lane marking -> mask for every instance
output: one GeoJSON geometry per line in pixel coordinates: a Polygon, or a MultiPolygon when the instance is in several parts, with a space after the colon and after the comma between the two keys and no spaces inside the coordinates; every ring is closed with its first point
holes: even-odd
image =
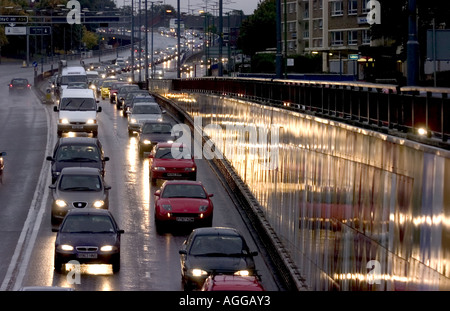
{"type": "MultiPolygon", "coordinates": [[[[38,232],[42,222],[42,218],[44,213],[49,193],[48,185],[50,180],[50,163],[45,159],[45,155],[50,153],[55,142],[54,134],[54,126],[50,121],[51,117],[49,109],[43,105],[46,114],[47,124],[47,141],[43,164],[42,165],[40,175],[27,216],[6,274],[1,286],[0,291],[13,290],[17,290],[21,287],[23,279],[26,273],[38,232]],[[39,208],[36,207],[40,202],[39,208]]],[[[42,105],[35,95],[36,98],[35,103],[42,105]]]]}

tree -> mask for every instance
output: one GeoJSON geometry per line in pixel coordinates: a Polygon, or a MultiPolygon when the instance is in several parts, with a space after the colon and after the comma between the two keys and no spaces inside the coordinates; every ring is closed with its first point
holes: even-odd
{"type": "Polygon", "coordinates": [[[83,26],[83,34],[82,41],[85,45],[88,50],[91,50],[93,47],[98,45],[99,39],[98,35],[97,35],[94,33],[87,30],[86,27],[83,26]]]}
{"type": "Polygon", "coordinates": [[[276,0],[264,0],[258,4],[257,8],[251,16],[242,23],[240,34],[237,43],[239,49],[242,49],[244,54],[252,56],[258,51],[262,51],[268,48],[272,48],[276,47],[276,0]]]}

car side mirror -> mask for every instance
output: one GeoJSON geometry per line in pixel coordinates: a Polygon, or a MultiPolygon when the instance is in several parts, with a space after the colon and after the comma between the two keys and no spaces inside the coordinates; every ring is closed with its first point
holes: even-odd
{"type": "Polygon", "coordinates": [[[53,232],[57,232],[60,230],[58,229],[52,228],[51,231],[53,232]]]}
{"type": "Polygon", "coordinates": [[[151,153],[148,157],[148,158],[152,158],[153,160],[154,156],[153,153],[152,155],[151,153]]]}
{"type": "Polygon", "coordinates": [[[110,186],[104,186],[104,189],[107,190],[111,190],[112,187],[110,186]]]}
{"type": "Polygon", "coordinates": [[[165,114],[166,112],[166,110],[162,110],[162,114],[165,114]]]}
{"type": "Polygon", "coordinates": [[[56,106],[54,106],[53,109],[54,112],[58,112],[58,107],[56,106]]]}
{"type": "Polygon", "coordinates": [[[256,251],[252,252],[249,254],[252,256],[257,256],[258,254],[258,252],[256,251]]]}
{"type": "Polygon", "coordinates": [[[215,195],[213,194],[208,194],[208,197],[213,197],[215,195]]]}
{"type": "Polygon", "coordinates": [[[161,193],[160,194],[160,190],[157,190],[154,194],[154,195],[159,197],[161,193]]]}
{"type": "Polygon", "coordinates": [[[97,98],[96,101],[96,103],[99,103],[100,102],[97,98]]]}
{"type": "Polygon", "coordinates": [[[122,229],[120,229],[116,232],[119,234],[123,234],[126,232],[122,229]]]}
{"type": "Polygon", "coordinates": [[[54,159],[54,158],[50,156],[47,156],[46,159],[48,161],[52,161],[53,163],[54,159]]]}
{"type": "Polygon", "coordinates": [[[179,250],[179,254],[182,255],[186,255],[187,253],[187,251],[182,249],[183,250],[179,250]]]}
{"type": "Polygon", "coordinates": [[[108,157],[104,157],[103,161],[109,161],[111,159],[108,157]]]}
{"type": "Polygon", "coordinates": [[[49,188],[52,189],[56,189],[56,185],[52,184],[54,185],[50,185],[49,188]]]}
{"type": "Polygon", "coordinates": [[[102,112],[102,107],[98,107],[97,112],[102,112]]]}

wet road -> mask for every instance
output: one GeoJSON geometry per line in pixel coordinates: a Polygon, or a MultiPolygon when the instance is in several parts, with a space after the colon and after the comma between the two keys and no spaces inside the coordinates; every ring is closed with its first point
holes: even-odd
{"type": "MultiPolygon", "coordinates": [[[[54,244],[56,233],[51,232],[50,221],[50,201],[48,186],[50,182],[49,162],[44,161],[56,141],[56,113],[52,111],[53,106],[40,104],[32,93],[16,101],[4,95],[8,87],[0,87],[0,147],[8,152],[4,184],[0,186],[0,251],[1,257],[0,276],[1,290],[16,290],[24,286],[61,286],[72,287],[78,290],[182,290],[178,249],[191,230],[183,230],[173,233],[157,234],[154,224],[153,215],[154,193],[162,183],[151,187],[148,177],[148,159],[140,158],[137,151],[136,138],[128,136],[126,119],[107,101],[100,101],[103,110],[99,115],[99,138],[103,145],[105,154],[112,159],[106,164],[106,182],[113,187],[110,191],[110,210],[125,233],[122,237],[120,272],[113,274],[110,265],[83,265],[80,280],[70,279],[70,273],[57,274],[53,269],[54,244]],[[80,284],[70,284],[77,280],[80,284]]],[[[198,179],[204,183],[208,192],[214,193],[213,201],[215,208],[213,226],[227,226],[236,228],[243,233],[251,249],[259,251],[231,199],[206,160],[196,160],[198,167],[198,179]]],[[[269,290],[279,290],[262,255],[255,257],[257,269],[262,276],[263,285],[269,290]]],[[[6,86],[8,78],[2,77],[0,83],[6,86]]],[[[168,120],[175,124],[170,115],[164,115],[168,120]]]]}

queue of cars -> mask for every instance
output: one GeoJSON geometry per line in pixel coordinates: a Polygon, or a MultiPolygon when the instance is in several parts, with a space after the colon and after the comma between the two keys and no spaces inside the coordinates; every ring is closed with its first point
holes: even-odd
{"type": "Polygon", "coordinates": [[[48,187],[52,190],[51,222],[52,230],[57,232],[54,257],[55,272],[62,272],[65,263],[74,260],[84,263],[111,263],[114,272],[120,271],[120,239],[124,231],[120,229],[109,209],[109,192],[111,188],[105,181],[105,163],[110,159],[104,155],[98,135],[97,113],[102,111],[94,95],[108,101],[127,118],[129,136],[137,134],[139,155],[143,157],[148,153],[149,177],[152,187],[157,186],[157,180],[164,180],[163,184],[155,192],[154,217],[155,227],[160,235],[171,229],[184,228],[193,229],[180,249],[181,276],[185,289],[217,290],[233,287],[235,282],[240,290],[246,289],[244,283],[248,281],[251,289],[261,289],[253,258],[258,253],[250,251],[243,237],[235,228],[213,227],[214,205],[212,201],[213,194],[208,192],[202,182],[197,180],[197,166],[191,152],[185,145],[176,143],[172,131],[172,124],[164,119],[165,112],[148,92],[140,90],[136,85],[113,78],[91,79],[91,89],[70,87],[61,91],[59,105],[54,109],[58,114],[58,137],[66,132],[85,133],[82,137],[60,137],[52,154],[46,157],[51,163],[52,184],[48,187]],[[227,285],[218,286],[219,275],[230,276],[220,280],[227,285]],[[86,138],[86,133],[93,136],[86,138]]]}

